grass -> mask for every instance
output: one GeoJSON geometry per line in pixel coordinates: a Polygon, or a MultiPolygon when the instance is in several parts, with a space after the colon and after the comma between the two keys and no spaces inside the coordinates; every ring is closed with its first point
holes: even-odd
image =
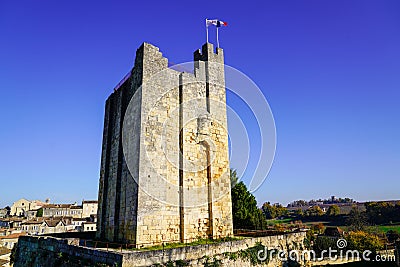
{"type": "Polygon", "coordinates": [[[399,233],[400,233],[400,225],[391,225],[389,226],[378,226],[379,230],[383,231],[385,233],[389,231],[389,230],[393,230],[399,233]]]}
{"type": "Polygon", "coordinates": [[[285,219],[279,220],[275,219],[267,220],[268,224],[271,225],[282,224],[289,223],[294,220],[291,218],[287,218],[285,219]]]}
{"type": "Polygon", "coordinates": [[[155,250],[170,249],[184,247],[191,246],[204,245],[211,244],[215,244],[223,242],[233,241],[235,240],[244,239],[241,237],[225,237],[227,238],[215,239],[201,239],[188,243],[167,243],[163,245],[165,246],[160,245],[149,247],[137,249],[133,249],[135,250],[146,251],[151,250],[149,251],[155,250]]]}

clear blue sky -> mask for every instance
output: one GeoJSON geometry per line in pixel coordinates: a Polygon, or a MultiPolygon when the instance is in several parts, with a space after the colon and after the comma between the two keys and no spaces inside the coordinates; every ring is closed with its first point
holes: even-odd
{"type": "MultiPolygon", "coordinates": [[[[274,115],[277,129],[277,148],[275,162],[267,180],[255,194],[260,205],[266,201],[287,203],[293,200],[335,196],[351,197],[359,200],[400,199],[400,0],[355,0],[203,1],[53,1],[0,1],[0,88],[1,92],[0,119],[0,206],[5,206],[22,197],[43,200],[49,196],[53,202],[71,202],[97,198],[104,104],[112,89],[132,66],[136,49],[145,40],[159,47],[167,58],[176,63],[192,60],[192,52],[205,42],[204,19],[217,17],[228,22],[229,26],[221,30],[221,46],[225,49],[226,63],[246,73],[262,90],[268,100],[274,115]]],[[[227,99],[233,105],[235,99],[227,99]]]]}

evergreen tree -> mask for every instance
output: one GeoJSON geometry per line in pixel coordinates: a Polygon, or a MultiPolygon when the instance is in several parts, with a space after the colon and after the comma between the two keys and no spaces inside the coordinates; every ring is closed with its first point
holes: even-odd
{"type": "MultiPolygon", "coordinates": [[[[235,184],[232,188],[231,192],[232,196],[232,203],[233,223],[234,229],[247,229],[254,230],[265,229],[267,224],[263,214],[261,210],[257,206],[257,202],[254,196],[248,191],[246,185],[242,182],[240,182],[235,184]]],[[[231,181],[238,181],[235,170],[230,173],[236,177],[231,177],[231,181]]]]}

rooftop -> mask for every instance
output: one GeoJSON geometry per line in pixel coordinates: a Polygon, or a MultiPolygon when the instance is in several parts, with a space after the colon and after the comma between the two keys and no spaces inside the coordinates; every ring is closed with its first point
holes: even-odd
{"type": "Polygon", "coordinates": [[[43,223],[44,219],[42,218],[37,218],[39,219],[35,219],[24,222],[23,224],[25,225],[29,224],[27,225],[32,224],[39,224],[43,223]]]}
{"type": "Polygon", "coordinates": [[[81,203],[88,204],[96,204],[99,202],[96,200],[85,200],[81,203]]]}
{"type": "Polygon", "coordinates": [[[69,208],[73,208],[80,207],[75,204],[46,204],[45,206],[44,204],[42,208],[65,208],[65,209],[69,208]]]}
{"type": "Polygon", "coordinates": [[[21,237],[19,236],[24,236],[27,234],[25,233],[15,233],[5,236],[0,236],[0,240],[3,239],[15,239],[21,237]]]}
{"type": "Polygon", "coordinates": [[[11,253],[11,250],[8,249],[4,247],[0,247],[0,256],[3,255],[10,253],[11,253]]]}

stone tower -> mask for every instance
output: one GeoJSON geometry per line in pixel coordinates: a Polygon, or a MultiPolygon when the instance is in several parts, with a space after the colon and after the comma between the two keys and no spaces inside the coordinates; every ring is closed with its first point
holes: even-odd
{"type": "Polygon", "coordinates": [[[132,243],[139,247],[151,246],[167,242],[189,242],[202,238],[219,238],[233,235],[232,208],[230,191],[229,160],[223,49],[219,48],[214,52],[213,44],[207,43],[199,50],[194,53],[193,74],[168,67],[168,61],[156,47],[144,42],[136,53],[134,68],[120,83],[106,101],[99,189],[99,202],[97,232],[98,238],[114,242],[132,243]]]}

